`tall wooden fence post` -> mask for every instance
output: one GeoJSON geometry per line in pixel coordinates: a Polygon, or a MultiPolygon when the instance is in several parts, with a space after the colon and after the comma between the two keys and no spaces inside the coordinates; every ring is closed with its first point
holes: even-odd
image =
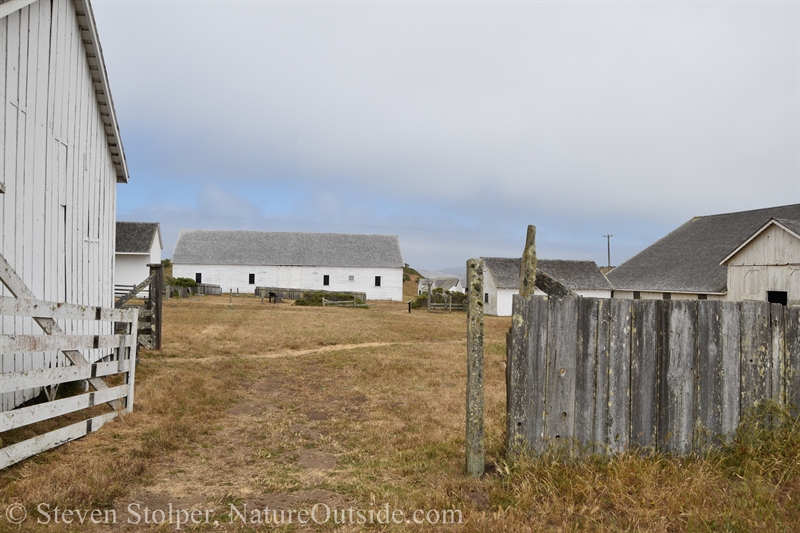
{"type": "Polygon", "coordinates": [[[430,313],[431,311],[432,285],[432,281],[431,280],[428,284],[427,291],[427,312],[430,313]]]}
{"type": "Polygon", "coordinates": [[[151,318],[152,338],[152,343],[153,349],[160,350],[161,346],[162,318],[162,297],[164,289],[164,265],[160,263],[149,264],[150,270],[150,274],[153,278],[150,284],[149,293],[149,299],[153,314],[151,318]]]}
{"type": "Polygon", "coordinates": [[[481,260],[470,259],[467,263],[468,296],[467,351],[466,430],[466,464],[468,476],[479,477],[484,473],[485,461],[484,414],[484,335],[483,292],[483,269],[481,260]]]}
{"type": "Polygon", "coordinates": [[[534,294],[537,275],[537,262],[535,238],[536,234],[536,229],[534,225],[529,225],[527,231],[526,243],[521,262],[520,277],[520,297],[527,297],[534,294]]]}

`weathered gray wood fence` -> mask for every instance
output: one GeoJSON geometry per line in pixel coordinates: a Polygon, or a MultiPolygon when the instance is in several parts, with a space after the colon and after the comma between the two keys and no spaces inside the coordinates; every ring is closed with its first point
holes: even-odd
{"type": "Polygon", "coordinates": [[[139,311],[139,319],[138,343],[148,349],[161,350],[162,312],[162,302],[164,290],[164,278],[163,263],[149,264],[150,274],[147,278],[115,301],[115,309],[137,307],[139,311]],[[147,296],[143,305],[139,306],[132,306],[128,303],[146,288],[148,289],[147,296]]]}
{"type": "Polygon", "coordinates": [[[568,297],[515,296],[512,325],[507,344],[507,434],[509,451],[520,445],[534,452],[560,442],[589,452],[612,453],[638,447],[682,454],[705,449],[736,429],[741,414],[762,399],[773,399],[785,405],[800,405],[800,308],[760,302],[601,299],[568,297]]]}

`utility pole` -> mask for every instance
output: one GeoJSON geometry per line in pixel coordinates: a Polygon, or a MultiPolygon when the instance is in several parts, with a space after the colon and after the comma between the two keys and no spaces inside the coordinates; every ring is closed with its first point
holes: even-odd
{"type": "Polygon", "coordinates": [[[611,269],[610,250],[610,238],[614,236],[612,234],[608,234],[603,236],[607,239],[608,258],[608,262],[607,267],[611,269]]]}

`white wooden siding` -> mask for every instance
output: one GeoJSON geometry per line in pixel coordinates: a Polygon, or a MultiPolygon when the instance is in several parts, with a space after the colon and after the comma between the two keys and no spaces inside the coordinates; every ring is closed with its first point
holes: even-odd
{"type": "MultiPolygon", "coordinates": [[[[0,182],[5,183],[5,194],[0,194],[0,251],[37,297],[44,300],[110,307],[113,301],[113,256],[115,232],[115,200],[117,173],[111,157],[73,1],[40,0],[0,19],[0,151],[0,182]]],[[[43,356],[5,354],[0,362],[0,372],[20,371],[66,364],[63,354],[48,353],[43,356]]],[[[29,318],[2,318],[0,333],[32,334],[41,332],[29,318]]],[[[69,334],[97,334],[110,332],[110,325],[91,324],[61,319],[58,324],[69,334]]],[[[5,394],[0,400],[0,410],[7,410],[35,395],[36,390],[5,394]]],[[[100,356],[99,350],[84,354],[91,362],[100,356]]],[[[10,295],[0,288],[0,295],[10,295]]]]}
{"type": "Polygon", "coordinates": [[[402,301],[402,268],[321,267],[295,266],[202,265],[173,264],[173,276],[195,279],[196,273],[202,273],[202,283],[218,284],[224,292],[232,291],[244,293],[252,293],[256,286],[260,286],[362,292],[366,293],[368,299],[402,301]],[[330,286],[323,286],[323,275],[329,275],[330,286]],[[381,276],[381,287],[375,287],[375,276],[381,276]],[[255,274],[255,284],[249,284],[249,274],[255,274]]]}
{"type": "Polygon", "coordinates": [[[726,262],[728,269],[728,296],[730,300],[756,300],[767,301],[767,291],[777,291],[786,292],[789,302],[796,302],[800,300],[800,260],[800,240],[776,225],[771,225],[726,262]]]}

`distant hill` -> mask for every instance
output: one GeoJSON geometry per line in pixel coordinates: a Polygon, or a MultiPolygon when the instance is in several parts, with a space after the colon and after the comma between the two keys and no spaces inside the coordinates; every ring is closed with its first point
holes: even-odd
{"type": "Polygon", "coordinates": [[[455,267],[440,269],[440,272],[448,274],[454,275],[460,278],[466,278],[466,266],[462,266],[460,267],[455,267]]]}

